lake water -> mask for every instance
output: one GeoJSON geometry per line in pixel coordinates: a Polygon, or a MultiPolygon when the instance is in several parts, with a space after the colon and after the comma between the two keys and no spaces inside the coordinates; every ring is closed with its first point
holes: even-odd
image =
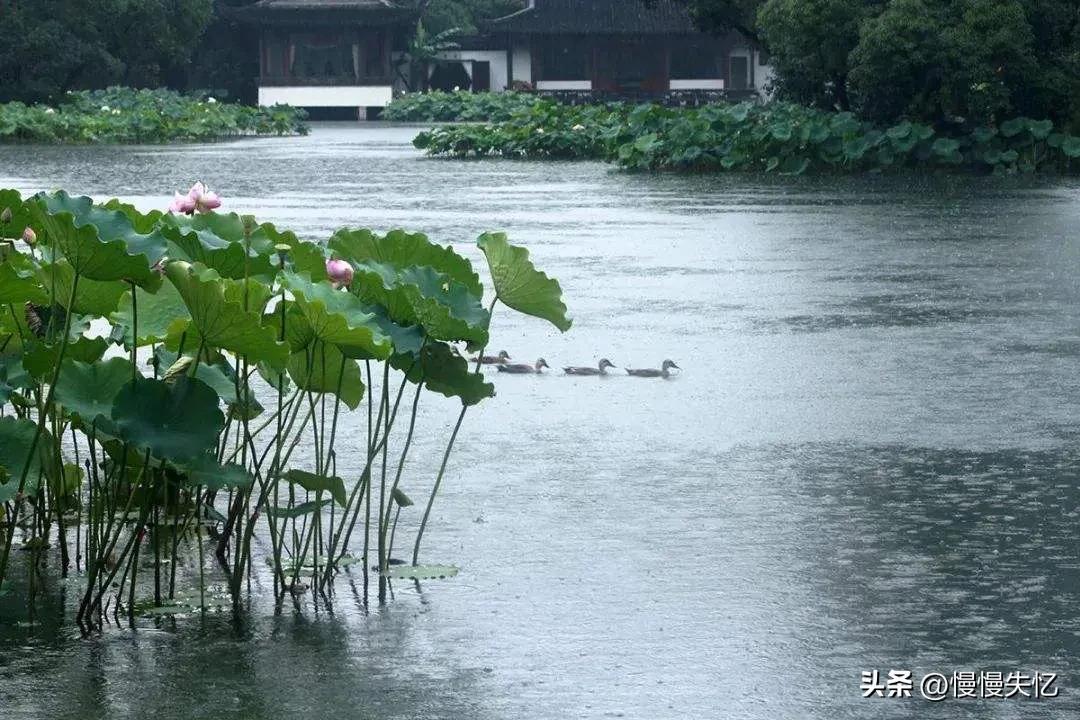
{"type": "MultiPolygon", "coordinates": [[[[495,376],[498,395],[469,414],[425,540],[424,559],[461,565],[457,579],[397,587],[393,602],[367,612],[344,577],[332,608],[253,612],[239,634],[225,618],[162,620],[84,640],[64,617],[72,601],[56,579],[32,627],[12,597],[0,600],[0,710],[8,718],[243,718],[542,719],[581,718],[818,720],[849,718],[1060,718],[1080,713],[1080,424],[1080,188],[1075,181],[1004,181],[985,178],[780,178],[625,174],[596,163],[463,162],[425,159],[409,145],[414,128],[326,126],[303,138],[253,140],[206,146],[83,148],[0,147],[0,186],[122,197],[149,210],[201,177],[224,195],[226,206],[320,239],[341,225],[418,229],[483,263],[472,242],[482,230],[503,229],[562,284],[575,327],[562,336],[539,321],[495,313],[492,345],[527,363],[542,355],[554,368],[608,358],[621,367],[657,366],[670,357],[684,369],[672,380],[495,376]],[[861,671],[952,671],[1057,672],[1061,697],[1043,700],[862,699],[861,671]]],[[[430,401],[420,419],[423,434],[403,487],[416,499],[426,497],[454,411],[453,402],[430,401]]],[[[260,576],[253,593],[269,593],[260,576]]]]}

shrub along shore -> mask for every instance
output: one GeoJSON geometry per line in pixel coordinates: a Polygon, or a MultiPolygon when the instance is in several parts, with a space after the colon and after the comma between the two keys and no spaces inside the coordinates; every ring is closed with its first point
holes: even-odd
{"type": "Polygon", "coordinates": [[[929,125],[906,120],[885,128],[862,120],[851,113],[823,111],[784,102],[705,105],[698,108],[668,108],[650,104],[634,106],[617,104],[572,106],[535,98],[512,111],[508,119],[489,123],[440,127],[418,134],[413,144],[432,155],[463,158],[496,156],[531,159],[599,159],[613,162],[626,169],[694,171],[760,171],[796,175],[808,172],[866,172],[906,168],[960,170],[1003,173],[1073,172],[1080,167],[1080,137],[1057,131],[1049,120],[1014,118],[995,125],[945,133],[929,125]]]}
{"type": "Polygon", "coordinates": [[[185,95],[169,90],[139,90],[118,87],[105,90],[70,92],[58,106],[35,105],[29,106],[19,102],[0,104],[0,142],[93,144],[98,143],[157,143],[218,140],[244,136],[290,135],[307,133],[304,110],[290,106],[254,107],[219,101],[205,95],[185,95]]]}

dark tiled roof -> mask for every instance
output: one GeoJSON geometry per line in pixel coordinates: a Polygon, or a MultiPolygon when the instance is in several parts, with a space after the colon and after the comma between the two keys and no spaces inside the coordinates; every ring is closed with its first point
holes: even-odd
{"type": "Polygon", "coordinates": [[[386,24],[414,17],[414,9],[394,0],[260,0],[252,5],[234,10],[234,15],[258,22],[315,25],[331,25],[343,22],[358,22],[370,25],[386,24]]]}
{"type": "Polygon", "coordinates": [[[551,34],[688,34],[697,32],[685,7],[671,0],[656,0],[646,3],[641,0],[533,0],[529,8],[489,23],[489,30],[497,32],[551,34]]]}

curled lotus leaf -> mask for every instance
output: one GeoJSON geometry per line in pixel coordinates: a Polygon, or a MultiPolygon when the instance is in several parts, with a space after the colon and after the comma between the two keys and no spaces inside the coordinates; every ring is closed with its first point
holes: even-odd
{"type": "Polygon", "coordinates": [[[167,339],[170,326],[179,319],[190,318],[190,314],[182,298],[172,283],[164,283],[153,294],[141,288],[135,288],[137,307],[133,307],[131,290],[120,297],[116,311],[111,314],[109,318],[114,327],[120,329],[125,346],[131,347],[134,341],[139,347],[162,343],[167,339]],[[133,330],[138,330],[138,339],[133,338],[133,330]],[[136,318],[134,312],[137,308],[137,328],[134,327],[136,318]]]}
{"type": "Polygon", "coordinates": [[[129,280],[143,287],[155,287],[161,280],[153,266],[164,257],[167,247],[166,240],[159,230],[143,233],[138,232],[124,212],[96,207],[89,197],[71,197],[62,191],[52,195],[39,195],[29,205],[37,227],[45,231],[45,237],[39,239],[57,249],[80,276],[99,281],[129,280]]]}
{"type": "Polygon", "coordinates": [[[54,398],[70,415],[78,417],[87,428],[102,419],[108,421],[102,429],[111,434],[111,417],[114,400],[121,390],[132,381],[135,371],[130,361],[123,357],[115,357],[97,362],[84,362],[65,358],[54,393],[54,398]]]}
{"type": "Polygon", "coordinates": [[[275,272],[269,255],[260,253],[249,245],[246,249],[243,241],[228,240],[219,236],[211,230],[191,227],[166,226],[163,232],[169,241],[169,256],[173,259],[200,263],[218,272],[222,277],[234,279],[256,276],[270,276],[275,272]]]}
{"type": "Polygon", "coordinates": [[[484,233],[478,240],[478,245],[487,258],[497,298],[507,306],[522,313],[547,320],[565,333],[571,326],[572,322],[566,315],[566,307],[562,300],[562,291],[558,281],[537,270],[529,258],[528,250],[511,245],[504,233],[484,233]]]}
{"type": "Polygon", "coordinates": [[[375,317],[358,297],[346,291],[335,289],[326,282],[314,283],[309,276],[286,271],[281,277],[282,284],[292,293],[296,307],[310,326],[312,337],[337,347],[347,357],[382,359],[388,357],[392,349],[391,341],[383,332],[375,317]]]}
{"type": "Polygon", "coordinates": [[[367,229],[356,230],[342,229],[333,235],[327,245],[342,258],[356,264],[371,261],[403,269],[414,266],[427,266],[465,286],[474,295],[482,297],[483,287],[469,260],[459,255],[449,246],[441,246],[432,242],[423,233],[409,233],[402,230],[393,230],[382,237],[367,229]]]}
{"type": "Polygon", "coordinates": [[[467,360],[454,352],[448,344],[429,340],[417,355],[405,354],[396,354],[391,359],[391,365],[404,373],[410,382],[423,383],[428,390],[449,397],[457,397],[467,406],[474,405],[495,394],[494,385],[486,381],[483,375],[470,370],[467,360]]]}
{"type": "Polygon", "coordinates": [[[37,429],[33,421],[9,417],[0,417],[0,503],[10,501],[17,493],[20,480],[25,470],[26,478],[23,489],[24,494],[31,495],[35,494],[39,485],[39,478],[51,465],[55,444],[53,436],[44,430],[38,441],[35,450],[30,452],[37,429]]]}
{"type": "Polygon", "coordinates": [[[346,492],[343,479],[336,476],[320,475],[296,469],[290,469],[281,478],[312,492],[327,492],[340,505],[344,507],[347,503],[346,492]]]}
{"type": "Polygon", "coordinates": [[[188,310],[191,318],[175,321],[169,329],[169,346],[174,349],[179,345],[177,340],[181,334],[186,334],[186,342],[197,348],[200,343],[246,356],[254,362],[267,362],[276,367],[283,366],[287,357],[287,346],[277,341],[273,329],[262,325],[258,313],[244,310],[240,303],[227,297],[224,281],[214,270],[177,260],[166,267],[166,275],[178,292],[188,310]]]}
{"type": "Polygon", "coordinates": [[[364,396],[365,389],[360,368],[356,361],[343,355],[336,346],[318,342],[292,354],[287,365],[288,375],[299,389],[321,394],[334,394],[348,407],[353,410],[358,407],[364,396]]]}
{"type": "Polygon", "coordinates": [[[41,267],[40,274],[42,285],[49,289],[57,304],[66,309],[79,314],[97,317],[107,317],[117,309],[121,297],[130,287],[122,281],[100,281],[87,278],[80,278],[72,304],[71,292],[74,282],[74,269],[66,260],[61,259],[56,262],[41,267]]]}
{"type": "Polygon", "coordinates": [[[29,302],[37,304],[44,304],[48,302],[49,296],[47,291],[39,281],[32,263],[28,257],[21,254],[13,253],[0,262],[0,305],[14,305],[29,302]]]}
{"type": "Polygon", "coordinates": [[[214,446],[224,423],[224,416],[219,407],[219,400],[215,391],[197,378],[182,377],[172,384],[148,378],[137,377],[134,382],[126,384],[115,397],[111,415],[119,436],[141,450],[148,450],[153,457],[176,461],[194,459],[214,446]]]}

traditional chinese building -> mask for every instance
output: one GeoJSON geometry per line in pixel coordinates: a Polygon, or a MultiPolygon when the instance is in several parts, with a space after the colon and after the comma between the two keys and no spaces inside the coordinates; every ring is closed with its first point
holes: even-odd
{"type": "Polygon", "coordinates": [[[309,108],[351,108],[360,110],[384,107],[392,98],[395,73],[391,58],[394,48],[402,46],[415,24],[414,10],[388,0],[261,0],[241,12],[256,27],[259,34],[260,75],[258,81],[259,105],[283,103],[309,108]]]}
{"type": "Polygon", "coordinates": [[[531,0],[524,10],[491,22],[488,28],[494,37],[501,37],[506,50],[506,78],[527,83],[537,90],[565,90],[639,94],[659,94],[674,90],[711,90],[752,91],[762,89],[770,74],[766,58],[736,31],[719,38],[696,30],[685,6],[671,0],[654,0],[648,3],[637,0],[531,0]]]}
{"type": "MultiPolygon", "coordinates": [[[[429,81],[436,87],[502,91],[517,86],[542,92],[571,94],[587,99],[593,95],[643,97],[679,93],[715,93],[723,91],[735,96],[759,93],[771,74],[764,56],[736,31],[717,37],[696,31],[685,7],[672,0],[530,0],[523,10],[487,23],[483,36],[462,39],[459,49],[442,53],[441,62],[428,66],[429,81]]],[[[405,90],[404,52],[416,22],[414,6],[401,0],[261,0],[240,12],[258,29],[260,44],[259,104],[282,103],[310,108],[358,108],[361,116],[390,102],[395,89],[405,90]]]]}

